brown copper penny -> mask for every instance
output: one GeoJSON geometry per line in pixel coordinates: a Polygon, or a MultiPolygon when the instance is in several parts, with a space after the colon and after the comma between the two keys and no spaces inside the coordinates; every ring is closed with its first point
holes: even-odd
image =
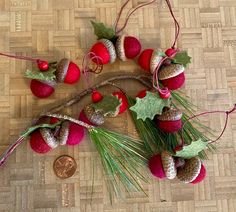
{"type": "Polygon", "coordinates": [[[72,157],[65,155],[59,157],[54,161],[53,168],[55,173],[57,177],[62,178],[60,179],[65,179],[71,177],[75,172],[77,168],[77,166],[76,161],[72,157]]]}

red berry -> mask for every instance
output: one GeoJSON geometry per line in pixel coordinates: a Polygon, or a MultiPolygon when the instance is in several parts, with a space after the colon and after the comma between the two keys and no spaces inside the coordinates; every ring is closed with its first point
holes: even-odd
{"type": "Polygon", "coordinates": [[[50,124],[55,124],[60,121],[59,120],[58,118],[51,117],[50,120],[50,124]]]}
{"type": "Polygon", "coordinates": [[[126,111],[128,107],[128,101],[124,93],[120,91],[116,92],[113,92],[112,94],[113,96],[117,96],[118,98],[121,102],[121,104],[119,110],[119,114],[120,114],[126,111]]]}
{"type": "Polygon", "coordinates": [[[195,180],[190,183],[192,184],[196,184],[201,182],[206,176],[206,170],[204,165],[202,163],[200,173],[199,174],[195,180]]]}
{"type": "Polygon", "coordinates": [[[140,98],[144,98],[146,95],[147,90],[145,89],[143,90],[142,90],[138,93],[136,97],[140,98]]]}
{"type": "Polygon", "coordinates": [[[150,72],[150,64],[152,56],[154,50],[152,49],[147,49],[143,51],[140,55],[138,61],[138,63],[141,67],[143,69],[146,71],[150,72]]]}
{"type": "Polygon", "coordinates": [[[140,53],[141,49],[141,45],[138,39],[134,37],[130,36],[126,36],[124,40],[124,45],[125,55],[128,59],[132,59],[136,57],[140,53]]]}
{"type": "Polygon", "coordinates": [[[174,152],[177,152],[182,150],[183,148],[182,144],[181,146],[177,146],[174,148],[174,152]]]}
{"type": "Polygon", "coordinates": [[[149,160],[148,165],[149,168],[151,172],[154,176],[159,178],[161,179],[166,178],[166,176],[163,166],[162,162],[161,155],[157,154],[159,155],[155,155],[149,160]]]}
{"type": "Polygon", "coordinates": [[[39,60],[40,61],[37,61],[38,68],[42,71],[47,71],[49,68],[49,63],[47,61],[43,61],[39,60]]]}
{"type": "Polygon", "coordinates": [[[179,50],[172,48],[170,48],[166,50],[165,53],[168,57],[173,58],[176,54],[178,51],[179,50]]]}
{"type": "Polygon", "coordinates": [[[32,92],[36,97],[41,98],[45,98],[49,97],[53,92],[54,94],[54,88],[56,84],[55,82],[51,81],[41,81],[34,79],[32,79],[31,82],[30,87],[32,92]]]}
{"type": "Polygon", "coordinates": [[[102,94],[98,91],[96,91],[96,90],[92,92],[92,96],[91,97],[93,102],[96,103],[102,100],[103,98],[102,94]]]}
{"type": "Polygon", "coordinates": [[[169,90],[165,92],[160,92],[159,94],[162,99],[168,99],[171,95],[170,91],[169,90]]]}

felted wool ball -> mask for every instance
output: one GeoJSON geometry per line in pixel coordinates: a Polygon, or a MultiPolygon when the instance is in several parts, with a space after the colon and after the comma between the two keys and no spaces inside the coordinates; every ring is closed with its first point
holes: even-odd
{"type": "MultiPolygon", "coordinates": [[[[93,59],[93,63],[94,62],[98,64],[102,64],[104,65],[110,63],[114,63],[116,59],[116,53],[115,48],[113,44],[110,40],[106,39],[99,39],[98,42],[93,45],[90,51],[100,58],[100,60],[93,59]]],[[[90,56],[93,57],[93,55],[90,56]]]]}
{"type": "Polygon", "coordinates": [[[68,121],[64,121],[66,122],[63,122],[60,130],[59,137],[59,141],[60,145],[68,145],[72,146],[77,145],[83,140],[85,133],[85,128],[77,124],[68,121]]]}
{"type": "Polygon", "coordinates": [[[184,71],[185,69],[183,65],[177,64],[172,64],[168,66],[164,66],[160,69],[158,77],[164,87],[166,87],[171,90],[176,90],[182,87],[185,81],[185,76],[184,71]]]}
{"type": "Polygon", "coordinates": [[[128,59],[132,59],[136,57],[140,53],[141,49],[141,45],[138,39],[132,36],[120,35],[122,36],[119,36],[116,42],[116,49],[118,58],[122,60],[122,61],[126,61],[128,59]]]}
{"type": "Polygon", "coordinates": [[[31,81],[30,87],[31,91],[36,97],[41,98],[46,98],[53,94],[55,90],[56,82],[54,81],[45,81],[33,79],[31,81]]]}
{"type": "Polygon", "coordinates": [[[157,177],[161,179],[166,178],[165,172],[162,164],[161,155],[157,154],[159,155],[155,155],[149,160],[148,165],[151,172],[155,177],[157,177]]]}
{"type": "Polygon", "coordinates": [[[45,128],[41,128],[41,129],[34,131],[30,136],[30,145],[33,151],[43,154],[46,153],[55,148],[58,146],[58,143],[56,139],[50,129],[45,128]]]}
{"type": "Polygon", "coordinates": [[[150,72],[152,74],[154,73],[156,68],[159,64],[161,61],[163,57],[161,53],[160,55],[161,50],[145,49],[140,55],[138,61],[138,65],[139,63],[140,67],[146,71],[150,72]]]}
{"type": "Polygon", "coordinates": [[[206,170],[204,165],[202,163],[200,173],[198,175],[195,180],[191,181],[192,184],[196,184],[199,183],[205,179],[206,175],[206,170]]]}
{"type": "Polygon", "coordinates": [[[182,119],[181,121],[182,116],[182,112],[179,110],[174,108],[170,108],[162,113],[162,115],[157,116],[157,126],[163,131],[167,133],[172,133],[176,132],[181,129],[182,125],[182,119]]]}
{"type": "Polygon", "coordinates": [[[66,58],[64,58],[58,63],[56,73],[56,77],[58,82],[63,82],[69,84],[73,84],[77,82],[80,78],[80,70],[78,66],[74,63],[66,58]]]}
{"type": "Polygon", "coordinates": [[[127,109],[129,105],[128,102],[128,101],[124,93],[120,91],[116,91],[118,92],[113,92],[112,95],[117,97],[121,102],[121,104],[119,108],[119,114],[120,114],[124,113],[127,109]]]}

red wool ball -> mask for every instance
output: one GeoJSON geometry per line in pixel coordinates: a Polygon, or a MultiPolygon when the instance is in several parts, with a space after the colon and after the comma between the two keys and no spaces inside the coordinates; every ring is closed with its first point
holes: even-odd
{"type": "Polygon", "coordinates": [[[200,173],[199,174],[195,180],[190,183],[195,184],[196,184],[201,182],[206,176],[206,170],[204,165],[202,163],[200,173]]]}
{"type": "Polygon", "coordinates": [[[56,84],[54,81],[43,81],[39,80],[41,81],[34,79],[31,80],[30,88],[32,92],[36,97],[41,98],[46,98],[50,96],[50,95],[54,93],[54,88],[56,84]]]}
{"type": "Polygon", "coordinates": [[[159,155],[155,155],[149,160],[148,165],[149,168],[152,174],[156,177],[161,179],[166,178],[166,176],[163,166],[162,162],[161,155],[157,154],[159,155]]]}
{"type": "Polygon", "coordinates": [[[69,84],[73,84],[77,82],[80,78],[80,71],[79,67],[75,64],[76,63],[70,62],[69,65],[64,81],[65,83],[69,84]]]}
{"type": "Polygon", "coordinates": [[[85,132],[84,127],[83,127],[79,125],[74,123],[70,123],[69,128],[69,132],[66,144],[69,145],[78,145],[83,139],[85,135],[85,132]]]}
{"type": "Polygon", "coordinates": [[[132,59],[136,57],[140,53],[141,49],[141,45],[138,39],[134,37],[130,36],[126,36],[124,40],[124,45],[125,55],[128,59],[132,59]]]}
{"type": "Polygon", "coordinates": [[[161,83],[164,84],[162,85],[170,89],[171,90],[176,90],[183,86],[183,85],[185,81],[185,76],[184,72],[174,77],[168,79],[162,80],[161,79],[161,83]]]}
{"type": "Polygon", "coordinates": [[[96,91],[93,91],[91,97],[93,102],[96,103],[102,100],[103,98],[102,94],[98,91],[94,90],[96,91]]]}
{"type": "Polygon", "coordinates": [[[136,97],[140,98],[144,98],[146,95],[147,90],[145,89],[143,90],[142,90],[138,93],[136,97]]]}
{"type": "Polygon", "coordinates": [[[128,101],[124,93],[119,91],[117,92],[113,92],[112,94],[113,96],[117,96],[117,97],[121,102],[121,104],[119,110],[119,114],[120,114],[126,111],[128,107],[128,101]]]}
{"type": "Polygon", "coordinates": [[[39,60],[38,62],[37,60],[37,65],[40,70],[43,71],[47,71],[49,68],[49,63],[47,61],[43,61],[39,60]]]}
{"type": "Polygon", "coordinates": [[[102,63],[103,64],[108,64],[110,60],[110,55],[108,50],[105,45],[101,42],[97,42],[99,43],[94,44],[91,49],[90,52],[94,53],[96,56],[100,57],[102,61],[94,59],[93,58],[93,62],[97,63],[98,64],[102,63]]]}
{"type": "Polygon", "coordinates": [[[180,120],[172,121],[164,121],[158,120],[158,122],[157,123],[159,128],[163,131],[167,133],[172,133],[176,132],[180,130],[182,126],[182,123],[181,118],[180,120]]]}
{"type": "Polygon", "coordinates": [[[147,49],[143,51],[142,52],[140,55],[138,59],[138,63],[142,69],[144,69],[146,71],[150,72],[150,64],[152,56],[154,50],[152,49],[147,49]]]}
{"type": "Polygon", "coordinates": [[[170,48],[166,50],[165,53],[167,56],[171,58],[175,56],[178,51],[179,50],[172,48],[170,48]]]}

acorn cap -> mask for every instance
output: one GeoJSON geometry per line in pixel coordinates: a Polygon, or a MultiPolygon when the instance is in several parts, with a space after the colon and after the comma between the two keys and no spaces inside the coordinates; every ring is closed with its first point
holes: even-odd
{"type": "Polygon", "coordinates": [[[164,66],[160,69],[158,77],[159,77],[159,80],[163,80],[167,79],[172,78],[179,75],[179,74],[183,73],[185,69],[183,65],[179,64],[171,64],[167,66],[164,66]]]}
{"type": "Polygon", "coordinates": [[[195,180],[199,174],[201,169],[201,164],[202,164],[200,159],[196,157],[193,158],[185,160],[185,165],[183,167],[178,169],[178,171],[177,176],[179,180],[185,183],[189,183],[195,180]]]}
{"type": "Polygon", "coordinates": [[[63,122],[61,126],[59,135],[58,140],[59,144],[62,145],[66,145],[66,143],[68,139],[69,132],[69,128],[70,122],[68,121],[64,121],[66,122],[63,122]]]}
{"type": "Polygon", "coordinates": [[[64,82],[64,80],[66,76],[67,72],[70,62],[71,61],[66,58],[62,58],[64,59],[61,59],[59,63],[57,65],[56,73],[56,77],[58,82],[64,82]]]}
{"type": "Polygon", "coordinates": [[[122,36],[119,36],[116,42],[116,46],[117,54],[118,58],[122,60],[122,61],[126,61],[127,59],[125,53],[124,45],[125,35],[120,35],[122,36]]]}
{"type": "Polygon", "coordinates": [[[87,105],[86,107],[85,105],[84,112],[85,116],[87,117],[90,122],[96,125],[101,125],[105,122],[105,118],[102,112],[100,111],[95,111],[95,110],[91,105],[87,105]]]}
{"type": "Polygon", "coordinates": [[[179,110],[175,108],[171,108],[168,110],[164,111],[161,115],[157,116],[157,119],[161,121],[176,121],[181,119],[182,117],[182,112],[179,110]]]}
{"type": "Polygon", "coordinates": [[[161,153],[161,157],[163,168],[165,172],[167,178],[169,179],[173,179],[175,178],[177,174],[177,170],[176,170],[174,158],[166,151],[164,151],[161,153]]]}
{"type": "Polygon", "coordinates": [[[58,143],[51,130],[47,128],[40,128],[40,132],[43,138],[47,145],[53,149],[57,147],[58,145],[58,143]]]}
{"type": "Polygon", "coordinates": [[[154,73],[156,68],[159,64],[163,57],[158,53],[162,51],[158,49],[159,50],[154,50],[152,54],[152,56],[150,62],[150,72],[153,74],[154,73]]]}
{"type": "Polygon", "coordinates": [[[103,43],[109,52],[110,58],[109,64],[110,63],[111,63],[115,62],[116,58],[116,52],[115,48],[113,44],[110,40],[106,39],[100,39],[99,42],[103,43]]]}

